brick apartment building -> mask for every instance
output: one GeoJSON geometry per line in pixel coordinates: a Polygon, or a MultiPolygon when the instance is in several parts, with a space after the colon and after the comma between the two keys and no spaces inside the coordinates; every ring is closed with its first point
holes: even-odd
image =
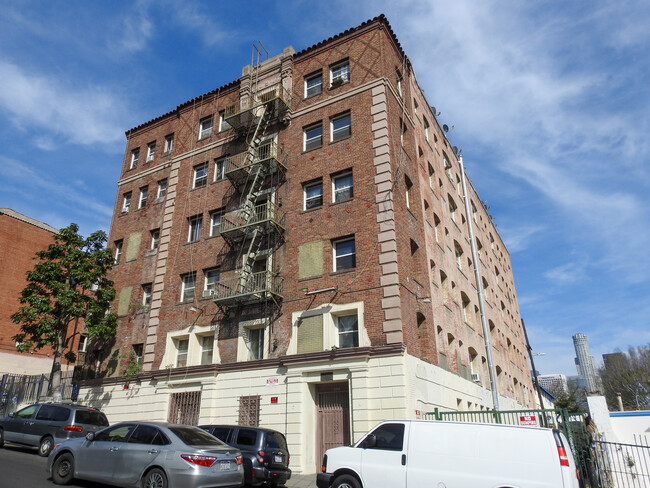
{"type": "Polygon", "coordinates": [[[4,206],[0,211],[0,376],[7,374],[33,375],[50,373],[52,366],[51,350],[43,349],[28,354],[18,352],[13,337],[20,331],[20,327],[12,321],[11,315],[17,311],[21,305],[19,301],[21,292],[27,284],[26,272],[33,269],[35,263],[33,259],[37,251],[44,250],[53,242],[52,236],[59,231],[46,224],[19,213],[4,206]]]}
{"type": "Polygon", "coordinates": [[[460,166],[455,153],[418,85],[413,69],[385,17],[380,16],[299,52],[287,47],[281,54],[244,67],[241,78],[180,105],[176,109],[128,131],[126,150],[109,240],[118,262],[112,273],[118,295],[114,307],[120,318],[115,343],[93,352],[102,363],[101,379],[84,382],[80,398],[101,405],[112,421],[141,418],[197,423],[251,423],[275,428],[287,434],[294,471],[315,472],[325,448],[353,441],[379,421],[388,418],[415,418],[434,409],[473,410],[493,408],[467,221],[473,219],[501,408],[534,405],[525,346],[508,252],[475,189],[468,183],[470,215],[465,212],[460,166]],[[134,376],[124,374],[138,362],[142,370],[134,376]]]}

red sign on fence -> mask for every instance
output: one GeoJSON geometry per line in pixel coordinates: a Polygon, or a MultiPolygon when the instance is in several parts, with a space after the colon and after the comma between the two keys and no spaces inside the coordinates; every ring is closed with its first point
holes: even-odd
{"type": "Polygon", "coordinates": [[[537,426],[537,419],[535,415],[520,415],[519,419],[520,425],[525,426],[537,426]]]}

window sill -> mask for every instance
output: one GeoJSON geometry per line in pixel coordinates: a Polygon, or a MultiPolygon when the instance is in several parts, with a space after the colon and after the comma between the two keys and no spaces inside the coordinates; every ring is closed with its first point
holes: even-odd
{"type": "Polygon", "coordinates": [[[341,204],[352,201],[354,198],[355,197],[352,197],[344,199],[338,201],[332,202],[328,204],[331,208],[331,206],[335,206],[341,204]]]}
{"type": "Polygon", "coordinates": [[[335,276],[343,274],[350,273],[356,271],[356,267],[355,267],[353,268],[352,268],[341,270],[334,271],[329,274],[329,276],[335,276]]]}
{"type": "Polygon", "coordinates": [[[318,93],[310,94],[312,95],[307,95],[303,97],[303,100],[308,100],[312,99],[317,96],[322,94],[323,92],[322,88],[318,93]]]}
{"type": "Polygon", "coordinates": [[[199,135],[198,141],[202,141],[211,137],[212,133],[213,132],[211,132],[204,135],[199,135]]]}
{"type": "Polygon", "coordinates": [[[308,149],[304,149],[302,152],[302,154],[304,154],[315,151],[319,149],[322,149],[323,147],[322,142],[319,146],[308,149]]]}
{"type": "Polygon", "coordinates": [[[332,145],[352,138],[352,134],[345,136],[335,140],[330,141],[328,145],[332,145]]]}
{"type": "Polygon", "coordinates": [[[307,209],[302,210],[301,213],[301,214],[305,214],[314,212],[322,209],[323,207],[322,203],[321,205],[317,206],[307,209]]]}
{"type": "Polygon", "coordinates": [[[350,80],[346,80],[348,81],[344,81],[331,84],[328,88],[328,91],[331,91],[341,87],[342,86],[343,86],[350,83],[350,80]]]}
{"type": "Polygon", "coordinates": [[[164,202],[165,201],[165,197],[159,197],[161,198],[156,198],[153,203],[155,204],[159,204],[164,202]]]}

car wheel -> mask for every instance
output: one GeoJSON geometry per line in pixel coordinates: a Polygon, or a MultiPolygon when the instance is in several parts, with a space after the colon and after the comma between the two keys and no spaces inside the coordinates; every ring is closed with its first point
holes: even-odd
{"type": "Polygon", "coordinates": [[[52,437],[48,436],[46,436],[41,440],[38,451],[39,456],[46,457],[48,456],[53,447],[53,441],[52,437]]]}
{"type": "Polygon", "coordinates": [[[335,478],[332,484],[332,488],[361,488],[361,484],[354,476],[348,475],[340,475],[335,478]]]}
{"type": "Polygon", "coordinates": [[[142,479],[142,483],[141,484],[142,488],[168,488],[167,479],[165,473],[161,469],[155,468],[146,473],[142,479]]]}
{"type": "Polygon", "coordinates": [[[72,455],[68,453],[64,453],[55,460],[52,469],[52,477],[55,484],[65,485],[70,483],[74,476],[74,459],[72,455]]]}
{"type": "Polygon", "coordinates": [[[1,449],[4,445],[4,433],[3,429],[0,429],[0,447],[1,449]]]}

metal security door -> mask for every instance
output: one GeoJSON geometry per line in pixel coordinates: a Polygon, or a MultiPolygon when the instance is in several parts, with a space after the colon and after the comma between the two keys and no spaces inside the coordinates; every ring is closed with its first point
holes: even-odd
{"type": "Polygon", "coordinates": [[[317,456],[316,460],[318,472],[326,449],[350,444],[350,421],[348,387],[348,383],[335,383],[329,384],[317,385],[316,389],[317,405],[317,439],[316,450],[317,456]]]}

